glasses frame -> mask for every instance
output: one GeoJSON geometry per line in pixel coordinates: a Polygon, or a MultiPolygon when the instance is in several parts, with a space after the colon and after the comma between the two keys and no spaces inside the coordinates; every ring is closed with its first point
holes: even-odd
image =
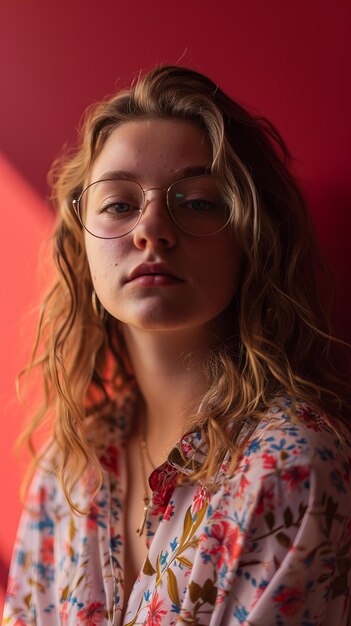
{"type": "Polygon", "coordinates": [[[100,239],[117,239],[123,237],[133,231],[140,221],[144,213],[149,202],[146,197],[146,192],[155,190],[162,191],[166,194],[166,202],[168,212],[172,220],[178,228],[190,235],[200,237],[206,237],[214,235],[223,230],[228,224],[232,216],[232,210],[229,206],[229,215],[227,220],[224,225],[214,232],[207,234],[199,234],[193,233],[180,225],[175,219],[171,207],[170,209],[169,196],[170,192],[174,186],[184,181],[194,180],[208,178],[215,178],[209,174],[205,174],[203,175],[193,176],[180,179],[172,183],[168,188],[154,187],[144,189],[139,182],[133,179],[123,178],[108,178],[95,181],[86,186],[81,192],[78,198],[72,200],[73,209],[80,223],[86,231],[93,236],[100,239]],[[139,216],[135,224],[126,232],[121,235],[116,235],[112,237],[105,237],[95,234],[88,229],[83,222],[80,213],[80,202],[83,195],[89,188],[101,182],[105,182],[116,181],[116,180],[131,181],[140,187],[144,198],[143,207],[139,212],[139,216]]]}

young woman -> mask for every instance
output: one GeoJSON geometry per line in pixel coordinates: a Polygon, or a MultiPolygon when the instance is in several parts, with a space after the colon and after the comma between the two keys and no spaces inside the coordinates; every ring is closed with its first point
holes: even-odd
{"type": "Polygon", "coordinates": [[[333,361],[334,344],[316,290],[317,249],[304,201],[287,167],[288,153],[276,130],[265,120],[252,116],[203,75],[181,67],[162,67],[149,72],[131,87],[88,111],[77,153],[61,164],[53,186],[59,215],[53,244],[58,276],[42,308],[34,366],[43,369],[45,402],[28,432],[30,436],[44,418],[53,418],[53,435],[46,449],[35,457],[36,470],[20,526],[10,576],[4,625],[191,624],[272,626],[349,624],[351,517],[350,496],[349,391],[333,361]]]}

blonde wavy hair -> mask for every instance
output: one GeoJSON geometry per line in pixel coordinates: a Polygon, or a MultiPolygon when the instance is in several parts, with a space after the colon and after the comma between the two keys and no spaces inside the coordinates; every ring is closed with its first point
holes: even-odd
{"type": "MultiPolygon", "coordinates": [[[[241,284],[233,303],[233,332],[227,343],[216,348],[209,356],[205,374],[209,383],[199,410],[192,418],[189,429],[200,428],[208,446],[207,458],[201,470],[193,472],[193,479],[208,481],[214,476],[224,455],[229,452],[233,470],[239,453],[238,438],[244,422],[251,416],[253,424],[264,416],[272,399],[283,394],[304,401],[328,415],[327,419],[336,432],[341,421],[347,425],[351,407],[348,384],[338,371],[332,349],[339,343],[332,337],[317,288],[321,262],[305,202],[288,168],[290,155],[280,135],[266,119],[253,115],[227,96],[210,80],[197,72],[181,67],[158,67],[138,78],[131,87],[88,109],[82,126],[79,146],[73,156],[61,158],[52,168],[53,197],[58,213],[54,241],[55,281],[42,306],[36,343],[27,372],[40,367],[43,377],[45,401],[21,438],[32,442],[33,433],[48,416],[53,416],[53,434],[50,445],[55,447],[56,471],[70,506],[76,508],[71,496],[73,487],[88,465],[95,470],[96,481],[91,497],[95,496],[101,486],[102,472],[95,450],[88,438],[86,425],[113,416],[116,402],[133,378],[123,342],[113,318],[97,316],[92,305],[92,284],[85,249],[82,228],[71,204],[83,189],[92,166],[111,132],[118,126],[131,120],[159,118],[176,118],[190,120],[201,127],[209,137],[213,151],[212,173],[218,179],[227,201],[233,207],[232,220],[243,261],[241,284]]],[[[34,452],[34,466],[46,454],[34,452]]]]}

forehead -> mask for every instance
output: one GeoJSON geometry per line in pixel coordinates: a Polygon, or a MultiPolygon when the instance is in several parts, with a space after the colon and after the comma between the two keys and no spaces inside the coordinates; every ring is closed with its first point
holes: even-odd
{"type": "Polygon", "coordinates": [[[116,171],[125,171],[142,183],[148,184],[157,179],[158,183],[167,182],[180,177],[192,169],[210,168],[212,163],[212,148],[206,132],[198,125],[188,120],[172,119],[156,119],[152,120],[140,120],[123,123],[111,133],[94,163],[89,178],[90,182],[106,177],[116,171]]]}

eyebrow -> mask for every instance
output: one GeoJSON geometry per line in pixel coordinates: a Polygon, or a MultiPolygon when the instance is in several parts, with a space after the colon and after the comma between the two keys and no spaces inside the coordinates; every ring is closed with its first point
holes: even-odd
{"type": "MultiPolygon", "coordinates": [[[[195,176],[205,175],[211,173],[211,166],[198,165],[200,166],[193,166],[182,169],[175,172],[179,179],[195,176]]],[[[111,170],[113,171],[108,171],[101,175],[96,182],[104,180],[116,180],[120,179],[137,180],[137,178],[134,173],[122,170],[111,170]]]]}

